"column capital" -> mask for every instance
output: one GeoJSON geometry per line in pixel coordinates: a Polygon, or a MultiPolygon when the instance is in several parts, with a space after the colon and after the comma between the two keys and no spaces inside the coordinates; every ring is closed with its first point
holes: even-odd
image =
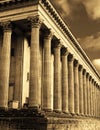
{"type": "Polygon", "coordinates": [[[62,47],[61,40],[59,39],[53,39],[53,47],[56,48],[61,48],[62,47]]]}
{"type": "Polygon", "coordinates": [[[80,63],[79,67],[79,71],[82,71],[83,67],[80,63]]]}
{"type": "Polygon", "coordinates": [[[94,83],[94,79],[92,77],[92,83],[94,83]]]}
{"type": "Polygon", "coordinates": [[[74,59],[74,67],[78,67],[78,64],[79,66],[78,60],[74,59]]]}
{"type": "Polygon", "coordinates": [[[96,85],[96,81],[94,79],[94,87],[96,85]]]}
{"type": "Polygon", "coordinates": [[[89,73],[87,71],[86,76],[86,78],[89,78],[89,73]]]}
{"type": "Polygon", "coordinates": [[[33,28],[34,27],[39,28],[41,25],[43,21],[42,18],[41,20],[39,15],[35,15],[37,16],[32,16],[28,17],[28,21],[32,22],[31,23],[31,27],[33,28]]]}
{"type": "Polygon", "coordinates": [[[69,54],[67,53],[69,53],[67,48],[63,46],[61,49],[61,55],[64,56],[69,54]]]}
{"type": "Polygon", "coordinates": [[[98,83],[96,83],[96,87],[98,88],[98,83]]]}
{"type": "Polygon", "coordinates": [[[97,87],[98,87],[99,90],[99,83],[97,87]]]}
{"type": "Polygon", "coordinates": [[[51,29],[44,29],[43,32],[43,37],[46,39],[52,39],[53,35],[53,33],[51,29]]]}
{"type": "Polygon", "coordinates": [[[86,69],[83,69],[83,75],[87,74],[86,73],[86,69]]]}
{"type": "Polygon", "coordinates": [[[12,28],[11,21],[4,21],[6,22],[1,22],[0,24],[3,28],[4,31],[10,31],[12,28]]]}
{"type": "Polygon", "coordinates": [[[92,76],[90,76],[89,79],[90,82],[92,80],[92,76]]]}
{"type": "Polygon", "coordinates": [[[74,61],[74,59],[73,54],[69,53],[68,57],[68,61],[74,61]]]}

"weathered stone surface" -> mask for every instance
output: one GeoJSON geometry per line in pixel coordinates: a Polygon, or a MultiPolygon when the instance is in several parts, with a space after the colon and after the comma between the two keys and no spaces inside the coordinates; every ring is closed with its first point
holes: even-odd
{"type": "MultiPolygon", "coordinates": [[[[10,110],[8,111],[4,112],[4,113],[8,114],[9,112],[9,115],[4,115],[4,117],[1,117],[1,111],[0,112],[0,130],[32,130],[99,130],[100,128],[99,121],[100,123],[99,119],[93,118],[79,117],[78,115],[77,117],[73,116],[69,116],[66,114],[50,113],[42,113],[36,112],[32,110],[10,110]],[[11,114],[11,112],[15,113],[15,115],[11,114]],[[27,114],[27,115],[24,114],[28,113],[27,114]]],[[[2,112],[3,114],[3,110],[2,112]]]]}

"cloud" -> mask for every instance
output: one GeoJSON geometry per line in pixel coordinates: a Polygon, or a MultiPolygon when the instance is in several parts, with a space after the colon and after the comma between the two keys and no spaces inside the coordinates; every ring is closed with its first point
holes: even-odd
{"type": "Polygon", "coordinates": [[[88,56],[91,60],[94,65],[99,73],[100,73],[100,32],[99,32],[95,35],[88,36],[84,38],[79,39],[81,38],[78,39],[78,40],[80,44],[88,56]]]}
{"type": "Polygon", "coordinates": [[[59,13],[60,11],[61,15],[65,17],[71,15],[71,14],[75,9],[76,7],[77,9],[79,4],[85,5],[84,6],[89,17],[95,20],[96,19],[100,18],[100,0],[69,0],[71,1],[67,0],[54,0],[52,1],[58,10],[60,10],[59,13]]]}
{"type": "MultiPolygon", "coordinates": [[[[82,4],[83,3],[89,16],[94,19],[96,19],[100,18],[100,0],[81,0],[82,4]]],[[[80,0],[79,0],[79,1],[80,1],[80,0]]]]}
{"type": "Polygon", "coordinates": [[[80,43],[80,44],[84,50],[88,50],[92,52],[99,51],[100,51],[100,32],[99,32],[95,35],[87,36],[87,37],[80,39],[78,39],[80,43]]]}
{"type": "Polygon", "coordinates": [[[76,1],[76,4],[80,4],[79,3],[83,4],[89,17],[90,17],[95,20],[96,19],[100,18],[100,0],[74,0],[74,4],[76,1]]]}
{"type": "Polygon", "coordinates": [[[64,17],[69,15],[71,11],[70,8],[70,4],[69,6],[68,0],[56,0],[52,1],[53,3],[59,11],[59,14],[60,12],[63,17],[64,17]]]}

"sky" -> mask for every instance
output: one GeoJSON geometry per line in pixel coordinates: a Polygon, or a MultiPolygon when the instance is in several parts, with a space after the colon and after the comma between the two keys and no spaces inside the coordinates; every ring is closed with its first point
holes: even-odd
{"type": "Polygon", "coordinates": [[[86,53],[87,55],[90,59],[99,73],[100,73],[100,0],[51,0],[51,1],[64,20],[65,22],[68,26],[71,31],[76,38],[83,49],[86,53]]]}

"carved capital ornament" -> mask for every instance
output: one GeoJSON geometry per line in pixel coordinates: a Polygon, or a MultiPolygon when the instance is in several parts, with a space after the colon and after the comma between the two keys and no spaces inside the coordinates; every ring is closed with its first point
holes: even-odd
{"type": "Polygon", "coordinates": [[[28,17],[28,21],[32,22],[31,23],[31,27],[33,28],[36,27],[34,28],[39,28],[41,25],[43,21],[43,20],[40,19],[39,15],[35,16],[31,17],[33,16],[28,17]]]}
{"type": "Polygon", "coordinates": [[[12,28],[11,22],[9,21],[5,21],[7,22],[1,22],[0,24],[3,28],[4,31],[10,31],[12,28]]]}
{"type": "Polygon", "coordinates": [[[74,62],[74,67],[78,67],[79,63],[78,64],[78,60],[75,59],[74,62]]]}
{"type": "Polygon", "coordinates": [[[44,29],[43,31],[43,35],[45,39],[52,39],[53,35],[53,31],[52,33],[51,29],[44,29]]]}
{"type": "Polygon", "coordinates": [[[74,60],[73,54],[69,53],[68,57],[68,61],[71,62],[75,61],[74,60]]]}
{"type": "Polygon", "coordinates": [[[61,50],[61,55],[64,56],[69,54],[68,49],[66,47],[62,47],[61,50]]]}

